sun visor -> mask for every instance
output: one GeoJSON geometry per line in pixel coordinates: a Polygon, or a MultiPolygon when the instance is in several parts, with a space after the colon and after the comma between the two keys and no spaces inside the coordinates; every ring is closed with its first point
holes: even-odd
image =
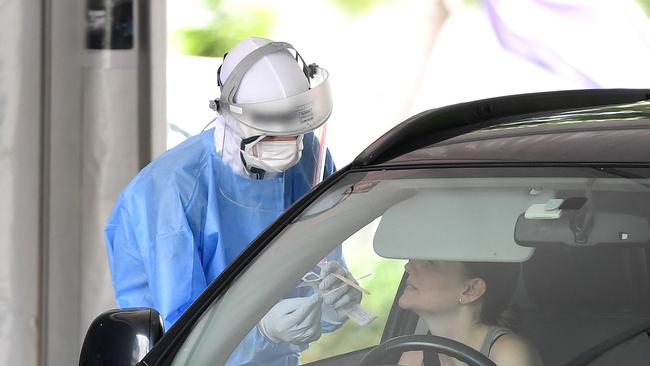
{"type": "Polygon", "coordinates": [[[521,262],[528,260],[532,256],[534,249],[522,247],[516,244],[514,238],[514,230],[518,218],[532,203],[546,203],[552,192],[530,194],[529,190],[518,187],[493,189],[473,188],[441,189],[421,191],[416,195],[389,208],[382,217],[374,238],[374,248],[377,254],[383,257],[399,259],[442,260],[454,261],[521,262]]]}

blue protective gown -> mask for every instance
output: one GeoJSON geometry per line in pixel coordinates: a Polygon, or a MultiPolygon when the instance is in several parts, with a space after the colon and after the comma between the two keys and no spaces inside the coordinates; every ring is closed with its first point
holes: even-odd
{"type": "MultiPolygon", "coordinates": [[[[165,329],[169,328],[213,280],[271,223],[288,207],[311,188],[315,159],[311,151],[317,147],[312,134],[305,135],[303,155],[299,163],[277,178],[257,180],[240,176],[222,161],[214,146],[214,128],[190,138],[162,155],[147,166],[133,179],[120,195],[105,230],[109,263],[118,306],[122,308],[131,307],[154,307],[164,319],[165,329]]],[[[306,347],[283,343],[275,344],[252,329],[228,361],[228,365],[297,365],[299,352],[306,347]]],[[[335,169],[328,152],[324,175],[330,175],[335,169]]],[[[332,255],[341,260],[340,249],[332,255]]],[[[290,297],[302,295],[297,288],[290,297]]],[[[324,324],[324,331],[335,329],[324,324]]]]}

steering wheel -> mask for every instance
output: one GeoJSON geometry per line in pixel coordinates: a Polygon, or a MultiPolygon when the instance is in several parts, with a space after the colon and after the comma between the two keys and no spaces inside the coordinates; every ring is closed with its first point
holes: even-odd
{"type": "Polygon", "coordinates": [[[378,345],[366,354],[359,364],[359,366],[376,366],[384,364],[386,359],[390,356],[408,351],[423,351],[428,350],[447,355],[455,358],[471,366],[497,366],[494,362],[478,351],[462,343],[443,337],[428,335],[408,335],[390,339],[378,345]]]}

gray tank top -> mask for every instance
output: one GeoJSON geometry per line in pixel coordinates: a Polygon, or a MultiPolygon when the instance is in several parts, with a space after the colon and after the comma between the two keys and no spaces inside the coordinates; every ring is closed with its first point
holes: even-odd
{"type": "MultiPolygon", "coordinates": [[[[495,341],[500,337],[507,334],[511,334],[513,333],[510,329],[494,326],[489,326],[488,331],[485,338],[480,350],[480,353],[489,358],[490,351],[495,341]]],[[[440,362],[435,353],[429,353],[430,358],[426,355],[428,351],[425,351],[423,356],[424,358],[421,366],[439,366],[440,362]]]]}
{"type": "Polygon", "coordinates": [[[489,357],[490,351],[495,341],[500,337],[507,334],[511,334],[513,333],[510,329],[494,326],[490,326],[487,334],[481,347],[480,352],[487,357],[489,357]]]}

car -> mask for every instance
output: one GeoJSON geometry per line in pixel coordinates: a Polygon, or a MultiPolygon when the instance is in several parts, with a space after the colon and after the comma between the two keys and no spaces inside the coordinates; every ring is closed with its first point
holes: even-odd
{"type": "Polygon", "coordinates": [[[349,311],[350,319],[338,329],[324,334],[301,353],[301,363],[315,366],[396,364],[406,351],[443,354],[474,366],[495,365],[490,359],[469,345],[430,333],[426,322],[404,304],[405,293],[416,286],[409,278],[408,263],[417,260],[436,265],[443,263],[504,263],[513,268],[512,295],[504,310],[516,313],[517,333],[528,342],[546,365],[648,365],[650,357],[650,90],[563,90],[501,97],[431,109],[407,119],[368,147],[353,162],[326,179],[279,217],[222,273],[163,336],[161,319],[153,309],[115,309],[99,316],[88,330],[81,353],[80,365],[221,365],[273,305],[283,298],[310,273],[318,278],[319,267],[332,251],[341,250],[347,269],[357,278],[356,286],[365,289],[360,306],[349,311]]]}

